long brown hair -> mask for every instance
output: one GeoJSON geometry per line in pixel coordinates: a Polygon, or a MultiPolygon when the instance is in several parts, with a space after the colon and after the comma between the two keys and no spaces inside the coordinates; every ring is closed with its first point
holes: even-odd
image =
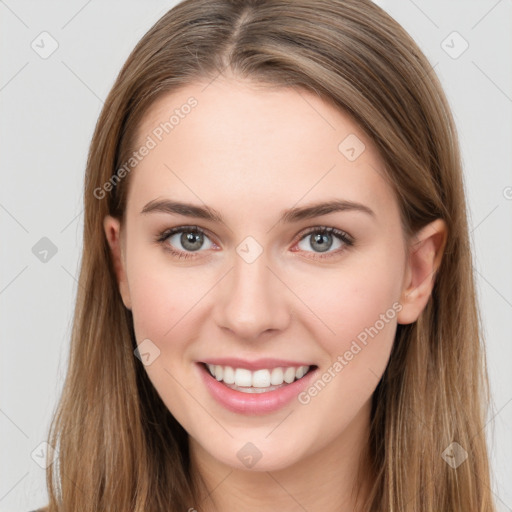
{"type": "Polygon", "coordinates": [[[402,512],[494,512],[484,425],[489,394],[483,340],[477,306],[469,240],[464,187],[457,135],[447,99],[429,62],[403,28],[370,0],[185,0],[166,13],[139,42],[123,66],[101,112],[90,147],[85,178],[83,248],[68,370],[61,399],[50,428],[48,443],[58,449],[58,460],[46,470],[50,512],[154,512],[198,507],[198,492],[191,474],[186,432],[164,405],[133,352],[136,347],[132,315],[123,305],[102,224],[107,213],[123,219],[131,170],[119,171],[133,152],[140,120],[158,97],[201,79],[213,79],[226,70],[259,83],[307,89],[351,115],[377,146],[398,199],[404,231],[408,236],[438,217],[445,220],[449,235],[430,301],[416,322],[398,326],[389,364],[374,394],[368,450],[376,477],[364,510],[402,512]],[[468,453],[468,459],[454,469],[441,454],[455,441],[468,453]]]}

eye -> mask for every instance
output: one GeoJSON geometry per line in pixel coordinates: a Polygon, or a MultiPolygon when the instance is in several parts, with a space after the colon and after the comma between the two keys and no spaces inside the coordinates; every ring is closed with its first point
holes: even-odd
{"type": "Polygon", "coordinates": [[[329,227],[315,227],[310,229],[304,234],[302,234],[298,244],[299,248],[307,252],[313,252],[319,254],[319,258],[326,258],[342,252],[355,243],[351,236],[344,232],[335,228],[329,227]],[[335,251],[330,251],[334,244],[335,251]],[[308,247],[312,248],[314,251],[308,251],[308,247]],[[305,240],[309,238],[309,243],[305,240]]]}
{"type": "MultiPolygon", "coordinates": [[[[205,231],[197,226],[181,226],[169,229],[160,233],[157,237],[156,241],[164,246],[165,250],[170,252],[174,256],[178,258],[192,258],[197,256],[193,253],[202,252],[201,249],[210,249],[217,246],[211,242],[205,231]],[[209,243],[204,247],[205,240],[209,243]]],[[[305,233],[303,233],[297,245],[301,251],[316,253],[319,259],[331,257],[342,252],[354,244],[353,238],[343,231],[330,227],[312,227],[305,233]],[[305,242],[308,237],[310,238],[309,244],[305,242]],[[308,246],[314,250],[308,251],[308,246]],[[330,251],[333,247],[338,250],[330,251]]]]}
{"type": "Polygon", "coordinates": [[[210,249],[214,245],[204,231],[197,226],[179,226],[179,227],[168,229],[159,234],[156,240],[164,246],[164,248],[179,258],[188,258],[195,257],[194,252],[201,252],[200,250],[203,246],[206,239],[209,243],[205,249],[210,249]]]}

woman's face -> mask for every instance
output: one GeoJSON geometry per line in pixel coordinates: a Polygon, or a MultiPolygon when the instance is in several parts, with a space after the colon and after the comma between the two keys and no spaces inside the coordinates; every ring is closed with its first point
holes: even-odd
{"type": "MultiPolygon", "coordinates": [[[[148,112],[138,130],[138,164],[131,172],[125,224],[121,227],[121,255],[118,274],[123,302],[132,310],[136,337],[148,376],[170,411],[190,435],[192,444],[201,454],[233,467],[266,470],[285,468],[323,450],[326,454],[335,445],[355,450],[364,437],[370,410],[370,398],[388,362],[398,322],[413,322],[424,304],[406,299],[415,278],[409,267],[397,201],[384,176],[383,163],[369,139],[350,118],[311,93],[289,89],[263,88],[241,81],[220,78],[210,83],[197,83],[161,98],[148,112]],[[309,366],[311,371],[291,384],[301,373],[300,366],[309,366]],[[211,364],[216,377],[208,375],[204,362],[211,364]]],[[[115,254],[119,222],[107,216],[104,227],[115,254]]]]}

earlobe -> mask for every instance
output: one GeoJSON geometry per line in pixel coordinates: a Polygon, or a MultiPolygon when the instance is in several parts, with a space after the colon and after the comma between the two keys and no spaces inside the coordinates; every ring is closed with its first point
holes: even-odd
{"type": "Polygon", "coordinates": [[[427,304],[434,286],[436,273],[441,263],[447,238],[447,230],[446,223],[441,219],[436,219],[416,233],[409,247],[408,259],[405,278],[401,298],[402,309],[398,315],[397,320],[399,324],[409,324],[415,322],[427,304]]]}
{"type": "Polygon", "coordinates": [[[120,293],[124,304],[126,308],[131,309],[131,302],[125,266],[125,262],[123,246],[121,236],[121,222],[116,218],[109,215],[104,217],[103,225],[107,241],[109,245],[113,264],[120,293]]]}

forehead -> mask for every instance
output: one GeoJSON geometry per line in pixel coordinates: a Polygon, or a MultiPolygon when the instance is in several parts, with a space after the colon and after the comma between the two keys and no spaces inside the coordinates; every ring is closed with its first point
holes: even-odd
{"type": "Polygon", "coordinates": [[[326,102],[312,92],[301,89],[271,87],[240,80],[218,78],[212,82],[197,82],[165,95],[152,105],[138,127],[136,150],[151,139],[151,150],[137,165],[133,173],[128,201],[140,211],[147,202],[158,197],[168,197],[206,203],[220,212],[257,203],[263,211],[286,208],[301,203],[340,198],[366,203],[374,210],[388,211],[397,207],[393,193],[385,178],[384,165],[373,143],[348,114],[326,102]]]}

